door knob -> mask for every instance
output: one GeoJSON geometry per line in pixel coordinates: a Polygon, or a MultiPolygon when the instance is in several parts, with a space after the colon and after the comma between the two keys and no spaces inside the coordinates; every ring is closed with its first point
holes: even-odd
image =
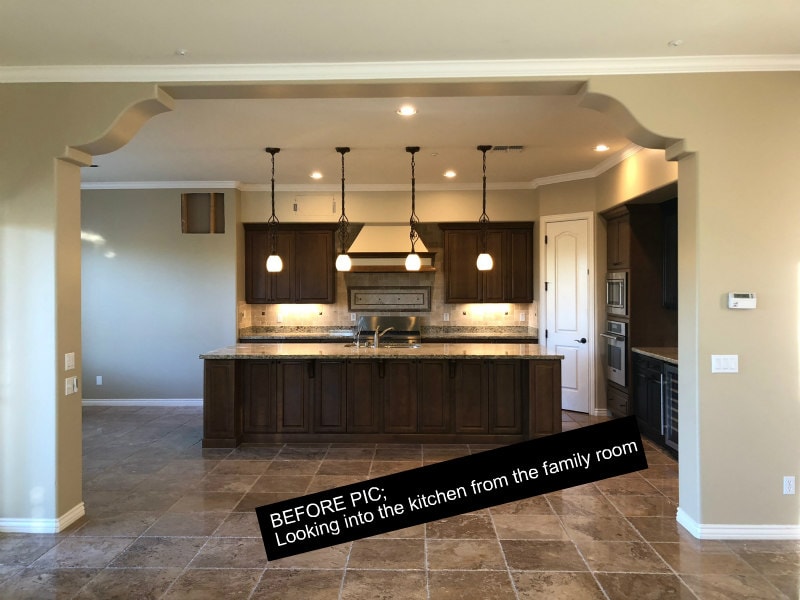
{"type": "Polygon", "coordinates": [[[588,343],[587,342],[587,338],[583,337],[579,339],[578,339],[573,340],[582,344],[588,343]]]}

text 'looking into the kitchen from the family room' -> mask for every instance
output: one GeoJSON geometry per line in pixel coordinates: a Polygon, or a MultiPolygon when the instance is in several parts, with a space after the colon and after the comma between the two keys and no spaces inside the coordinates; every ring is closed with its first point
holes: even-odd
{"type": "Polygon", "coordinates": [[[644,469],[648,467],[635,417],[626,417],[575,430],[479,453],[259,507],[256,511],[267,557],[272,560],[428,522],[644,469]]]}

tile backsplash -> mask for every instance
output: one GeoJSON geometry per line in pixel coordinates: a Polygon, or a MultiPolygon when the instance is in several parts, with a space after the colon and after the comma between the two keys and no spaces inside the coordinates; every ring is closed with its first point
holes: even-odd
{"type": "Polygon", "coordinates": [[[239,328],[259,326],[278,326],[295,327],[300,326],[351,327],[362,314],[377,315],[400,315],[405,313],[373,311],[351,313],[348,307],[348,288],[352,286],[431,286],[431,311],[407,313],[420,317],[424,326],[515,327],[526,326],[535,333],[537,329],[537,302],[522,304],[503,303],[493,304],[449,304],[444,302],[443,272],[436,271],[415,273],[385,273],[363,272],[337,273],[336,292],[336,302],[332,304],[248,304],[241,300],[238,308],[239,328]]]}

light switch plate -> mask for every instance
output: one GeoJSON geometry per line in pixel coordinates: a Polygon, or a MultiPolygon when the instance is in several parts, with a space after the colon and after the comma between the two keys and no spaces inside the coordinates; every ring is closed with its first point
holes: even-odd
{"type": "Polygon", "coordinates": [[[65,353],[65,370],[67,371],[75,369],[75,352],[65,353]]]}
{"type": "Polygon", "coordinates": [[[711,355],[711,373],[738,373],[738,355],[711,355]]]}

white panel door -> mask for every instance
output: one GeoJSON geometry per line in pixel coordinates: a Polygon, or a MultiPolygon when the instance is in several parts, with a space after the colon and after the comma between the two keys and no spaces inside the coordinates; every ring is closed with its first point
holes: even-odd
{"type": "Polygon", "coordinates": [[[546,259],[545,274],[546,345],[549,352],[565,355],[562,364],[562,409],[588,413],[590,408],[590,369],[591,345],[589,341],[589,318],[588,219],[581,219],[547,222],[545,226],[546,243],[545,248],[546,259]]]}

